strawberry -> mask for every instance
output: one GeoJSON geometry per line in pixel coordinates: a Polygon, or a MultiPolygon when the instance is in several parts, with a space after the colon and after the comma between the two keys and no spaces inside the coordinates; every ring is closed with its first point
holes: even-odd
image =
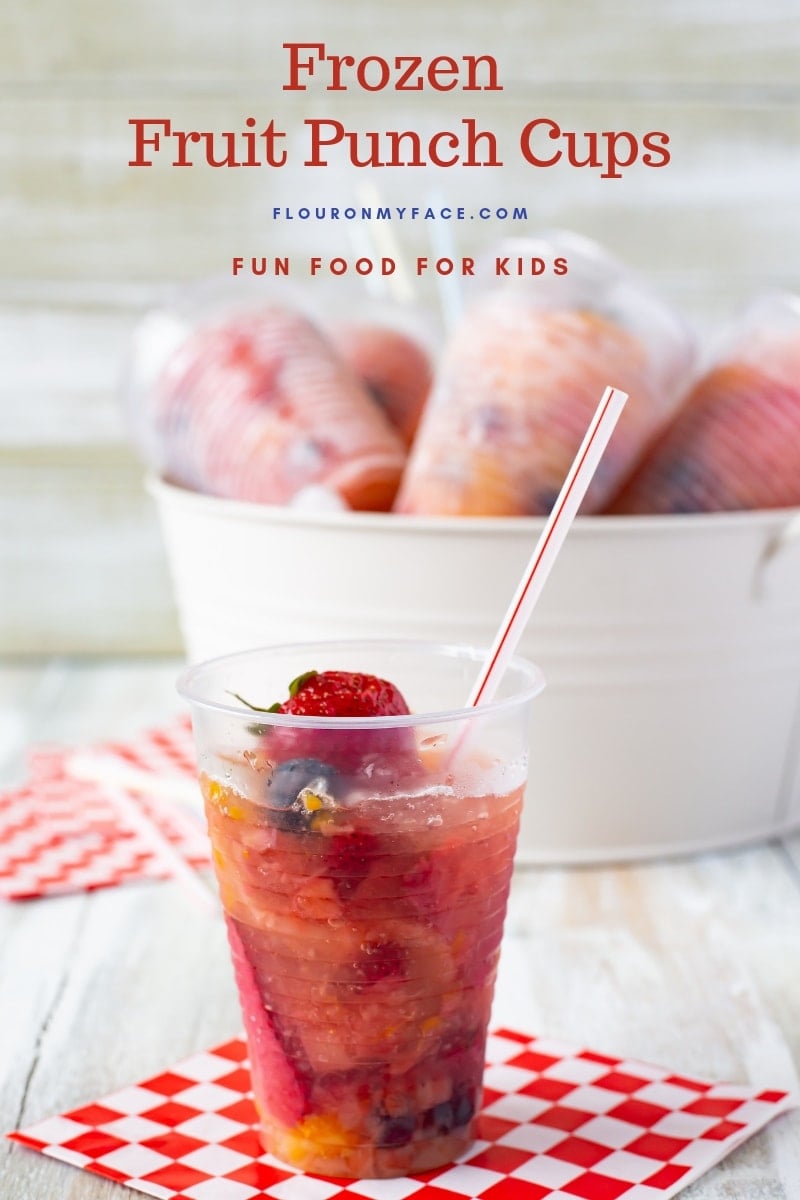
{"type": "Polygon", "coordinates": [[[375,676],[356,672],[332,671],[321,672],[309,671],[293,681],[289,688],[289,697],[276,710],[290,715],[352,718],[406,715],[409,711],[406,701],[396,686],[375,676]]]}
{"type": "MultiPolygon", "coordinates": [[[[410,729],[311,729],[266,727],[267,749],[277,763],[290,759],[313,758],[329,764],[341,772],[352,773],[369,768],[382,774],[405,773],[416,760],[413,735],[410,729]]],[[[289,688],[289,697],[268,711],[301,717],[356,718],[407,715],[410,709],[395,684],[369,674],[340,671],[308,671],[293,681],[289,688]]]]}
{"type": "Polygon", "coordinates": [[[255,970],[248,957],[240,932],[232,918],[226,917],[226,923],[234,970],[251,1053],[252,1070],[260,1072],[263,1077],[260,1089],[269,1117],[291,1129],[308,1109],[307,1088],[282,1044],[273,1014],[267,1006],[261,992],[255,970]]]}

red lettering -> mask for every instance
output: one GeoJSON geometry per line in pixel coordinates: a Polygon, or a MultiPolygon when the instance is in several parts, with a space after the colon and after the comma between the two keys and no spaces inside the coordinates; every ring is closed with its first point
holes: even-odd
{"type": "Polygon", "coordinates": [[[428,82],[436,91],[448,91],[456,88],[459,69],[457,61],[450,56],[438,56],[429,62],[427,74],[428,82]],[[439,78],[442,75],[451,77],[450,83],[445,84],[440,83],[439,78]]]}
{"type": "Polygon", "coordinates": [[[359,62],[356,73],[358,82],[362,89],[368,91],[381,91],[386,87],[391,76],[391,72],[388,62],[379,56],[372,55],[365,58],[359,62]],[[378,77],[377,82],[371,84],[367,76],[368,64],[378,64],[378,77]]]}
{"type": "Polygon", "coordinates": [[[422,61],[420,56],[397,56],[395,60],[395,68],[400,70],[400,74],[394,86],[396,90],[422,91],[423,85],[422,77],[419,73],[415,78],[413,85],[409,84],[409,80],[413,72],[418,70],[422,61]],[[409,64],[405,69],[404,64],[409,64]]]}
{"type": "Polygon", "coordinates": [[[643,145],[646,150],[654,153],[644,153],[642,162],[649,167],[660,168],[670,163],[670,152],[666,149],[670,140],[666,133],[655,131],[651,131],[644,135],[643,145]],[[654,154],[658,160],[654,159],[654,154]]]}
{"type": "Polygon", "coordinates": [[[468,147],[467,152],[462,161],[463,166],[489,166],[494,167],[504,165],[497,155],[497,139],[493,132],[476,130],[476,121],[472,118],[466,118],[461,122],[467,129],[468,147]],[[488,143],[487,157],[480,161],[477,156],[478,143],[484,140],[488,143]]]}
{"type": "Polygon", "coordinates": [[[306,91],[306,84],[300,81],[300,73],[303,72],[309,76],[314,75],[314,61],[322,61],[325,57],[325,43],[283,43],[283,48],[289,51],[289,83],[283,85],[283,90],[306,91]],[[299,52],[304,50],[317,51],[314,56],[303,59],[299,57],[299,52]]]}
{"type": "Polygon", "coordinates": [[[440,167],[451,167],[459,162],[459,140],[455,132],[441,131],[434,134],[430,139],[429,150],[430,161],[434,165],[440,167]],[[450,158],[444,158],[439,154],[438,145],[441,140],[455,152],[450,158]]]}
{"type": "Polygon", "coordinates": [[[592,132],[584,135],[589,147],[589,153],[587,159],[579,160],[577,149],[578,134],[573,131],[564,131],[562,135],[565,139],[567,144],[567,158],[570,165],[579,168],[587,166],[598,167],[602,164],[597,152],[597,134],[592,132]]]}
{"type": "Polygon", "coordinates": [[[153,133],[152,137],[145,137],[145,126],[156,126],[162,129],[164,136],[169,136],[171,131],[171,124],[169,120],[161,119],[150,120],[136,119],[130,119],[128,123],[135,127],[135,159],[127,161],[129,166],[138,167],[152,167],[152,160],[145,159],[144,154],[145,148],[150,147],[157,153],[160,149],[160,138],[157,132],[153,133]]]}
{"type": "Polygon", "coordinates": [[[341,74],[343,66],[352,67],[355,65],[355,58],[349,54],[344,56],[332,56],[326,61],[330,61],[332,65],[331,74],[331,83],[327,86],[327,90],[334,91],[344,91],[348,90],[346,84],[342,83],[341,74]]]}
{"type": "Polygon", "coordinates": [[[547,136],[552,140],[556,140],[561,137],[561,129],[557,123],[547,118],[536,118],[531,121],[523,128],[520,138],[520,146],[523,158],[532,165],[539,167],[550,167],[560,160],[564,153],[558,149],[550,159],[541,159],[534,152],[532,142],[535,131],[540,125],[548,128],[547,136]]]}
{"type": "Polygon", "coordinates": [[[304,165],[313,167],[329,165],[327,159],[321,156],[322,147],[339,145],[345,138],[345,127],[339,122],[334,120],[316,119],[308,119],[303,123],[311,129],[311,156],[304,161],[304,165]],[[330,130],[330,134],[325,137],[322,129],[327,126],[330,130]]]}
{"type": "Polygon", "coordinates": [[[618,165],[623,168],[635,163],[638,157],[638,141],[632,133],[625,131],[604,131],[602,135],[607,145],[607,157],[606,168],[601,174],[601,178],[622,178],[622,172],[617,170],[618,165]],[[627,143],[627,155],[623,158],[617,157],[617,144],[624,139],[627,143]]]}
{"type": "Polygon", "coordinates": [[[325,43],[303,43],[283,42],[283,48],[289,53],[288,82],[283,85],[283,91],[307,91],[307,81],[318,73],[325,63],[329,82],[325,85],[328,91],[348,91],[348,72],[354,71],[356,84],[364,91],[375,92],[391,87],[397,91],[421,91],[426,84],[435,91],[450,91],[458,87],[463,91],[503,91],[503,86],[498,81],[497,59],[490,55],[464,55],[459,59],[446,55],[437,55],[423,64],[422,57],[413,55],[399,55],[390,60],[374,53],[358,60],[352,55],[328,55],[325,43]]]}
{"type": "Polygon", "coordinates": [[[498,71],[496,59],[490,55],[475,56],[465,55],[464,59],[468,69],[468,79],[462,90],[467,91],[481,90],[494,91],[500,91],[504,89],[498,82],[498,71]],[[488,67],[487,82],[483,86],[477,82],[478,76],[478,68],[480,64],[484,64],[488,67]]]}
{"type": "Polygon", "coordinates": [[[178,149],[177,156],[171,164],[175,167],[193,167],[194,163],[187,158],[187,148],[189,142],[198,143],[203,135],[196,131],[185,132],[187,131],[175,130],[174,135],[178,143],[178,149]]]}

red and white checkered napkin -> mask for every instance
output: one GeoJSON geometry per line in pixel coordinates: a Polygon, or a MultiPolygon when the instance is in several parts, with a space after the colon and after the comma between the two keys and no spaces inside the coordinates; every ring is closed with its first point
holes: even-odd
{"type": "MultiPolygon", "coordinates": [[[[124,813],[115,802],[113,789],[105,785],[76,779],[69,771],[74,749],[35,749],[28,759],[29,777],[25,785],[0,793],[0,898],[23,899],[110,886],[133,880],[163,878],[170,874],[153,850],[126,821],[124,813]]],[[[95,756],[163,782],[164,778],[195,779],[195,762],[189,722],[183,719],[147,732],[128,742],[111,742],[82,749],[81,754],[95,756]]],[[[136,800],[192,866],[209,865],[209,848],[203,824],[174,804],[141,791],[136,800]]]]}
{"type": "Polygon", "coordinates": [[[421,1200],[546,1200],[617,1200],[659,1200],[675,1195],[767,1122],[800,1102],[787,1092],[697,1081],[661,1068],[578,1049],[558,1042],[501,1029],[489,1038],[484,1099],[476,1144],[455,1164],[417,1176],[389,1181],[340,1181],[299,1173],[263,1152],[256,1135],[245,1044],[240,1038],[183,1061],[167,1072],[90,1104],[8,1135],[17,1142],[163,1200],[401,1200],[415,1195],[421,1200]]]}

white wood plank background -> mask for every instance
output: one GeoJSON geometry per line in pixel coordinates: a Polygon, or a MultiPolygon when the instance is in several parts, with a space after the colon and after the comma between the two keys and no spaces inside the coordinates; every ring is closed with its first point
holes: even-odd
{"type": "MultiPolygon", "coordinates": [[[[509,153],[500,170],[328,170],[313,177],[313,200],[344,204],[368,177],[391,204],[423,202],[435,187],[446,200],[528,205],[530,230],[567,226],[598,239],[641,271],[708,336],[754,293],[775,287],[800,288],[798,195],[800,191],[800,12],[795,1],[660,0],[643,5],[633,0],[551,0],[535,5],[516,0],[492,10],[477,0],[433,6],[414,1],[377,12],[371,0],[329,5],[313,0],[282,6],[254,0],[159,3],[39,0],[5,7],[0,15],[0,362],[0,650],[157,651],[179,644],[164,560],[152,507],[144,497],[118,409],[121,370],[131,327],[162,286],[226,271],[232,254],[342,251],[340,227],[271,220],[273,204],[293,207],[309,199],[309,172],[300,167],[301,122],[308,115],[335,115],[351,127],[434,129],[469,114],[497,131],[509,153]],[[337,53],[495,54],[505,90],[500,94],[330,95],[316,88],[301,96],[284,93],[285,41],[321,40],[337,53]],[[249,113],[279,117],[292,134],[293,164],[280,171],[130,170],[130,117],[166,115],[192,128],[238,128],[249,113]],[[555,116],[566,129],[668,129],[674,161],[661,172],[634,167],[619,181],[560,166],[544,172],[527,166],[514,149],[516,132],[533,115],[555,116]]],[[[460,249],[472,253],[509,230],[494,220],[453,228],[460,249]]],[[[423,224],[407,224],[394,230],[407,256],[430,251],[423,224]]],[[[435,304],[431,281],[423,282],[419,297],[435,304]]]]}

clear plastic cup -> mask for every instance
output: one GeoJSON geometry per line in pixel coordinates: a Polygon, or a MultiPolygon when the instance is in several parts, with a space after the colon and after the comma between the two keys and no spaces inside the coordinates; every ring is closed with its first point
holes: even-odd
{"type": "Polygon", "coordinates": [[[502,241],[476,270],[476,287],[445,348],[394,505],[396,511],[417,515],[501,516],[547,515],[551,509],[606,385],[626,391],[631,397],[588,490],[581,510],[588,514],[603,511],[648,443],[675,413],[688,381],[694,357],[692,334],[682,320],[635,274],[593,242],[578,235],[557,231],[540,237],[502,241]],[[560,261],[568,264],[568,274],[525,275],[525,263],[560,261]],[[509,277],[494,275],[494,261],[509,264],[509,277]]]}
{"type": "Polygon", "coordinates": [[[725,331],[711,362],[689,392],[672,422],[648,447],[609,510],[626,514],[658,514],[735,511],[795,507],[800,504],[800,295],[776,292],[756,298],[725,331]]]}
{"type": "Polygon", "coordinates": [[[311,507],[324,493],[344,507],[385,509],[391,505],[431,381],[433,344],[423,312],[370,297],[365,288],[336,281],[336,297],[322,286],[300,287],[285,279],[257,281],[211,279],[166,292],[158,305],[145,314],[132,334],[121,393],[125,418],[138,452],[151,470],[186,488],[233,499],[311,507]]]}
{"type": "Polygon", "coordinates": [[[471,648],[399,641],[322,643],[269,648],[227,656],[192,667],[179,680],[179,692],[191,702],[201,784],[244,1020],[262,1139],[268,1151],[295,1167],[330,1176],[388,1177],[426,1170],[453,1160],[468,1148],[480,1099],[486,1036],[527,768],[529,706],[544,684],[538,668],[518,658],[509,666],[495,702],[474,710],[462,707],[484,656],[471,648]],[[264,710],[286,697],[290,681],[310,670],[362,671],[391,681],[402,690],[413,715],[363,719],[295,717],[248,708],[233,693],[264,710]]]}

